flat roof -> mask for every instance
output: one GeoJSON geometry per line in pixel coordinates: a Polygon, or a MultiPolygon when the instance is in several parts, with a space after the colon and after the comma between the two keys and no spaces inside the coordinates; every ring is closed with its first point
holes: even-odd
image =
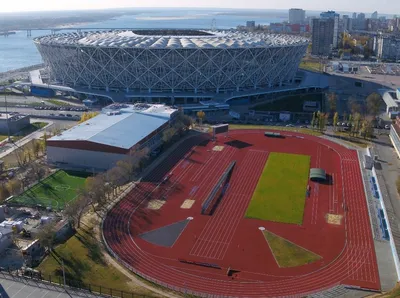
{"type": "Polygon", "coordinates": [[[103,109],[99,115],[70,129],[65,131],[60,134],[49,139],[51,141],[86,141],[116,147],[126,149],[130,149],[135,145],[154,131],[169,121],[171,116],[176,110],[164,105],[153,105],[145,104],[125,105],[114,104],[103,109]]]}
{"type": "Polygon", "coordinates": [[[383,99],[385,103],[388,107],[398,107],[398,100],[397,100],[392,96],[391,92],[395,92],[393,91],[387,90],[383,90],[383,92],[379,92],[377,92],[381,94],[383,99]],[[383,93],[383,96],[382,94],[383,93]]]}

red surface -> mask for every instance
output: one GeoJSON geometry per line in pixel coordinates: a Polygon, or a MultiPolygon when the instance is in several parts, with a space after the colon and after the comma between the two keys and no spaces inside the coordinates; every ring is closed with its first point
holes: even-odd
{"type": "Polygon", "coordinates": [[[205,146],[196,146],[169,170],[165,169],[175,160],[172,156],[182,154],[196,141],[195,137],[191,139],[155,170],[146,180],[153,182],[142,182],[129,195],[110,211],[104,223],[104,233],[107,244],[123,262],[139,273],[159,283],[185,291],[205,295],[253,297],[272,297],[307,294],[343,284],[372,289],[380,289],[378,271],[360,168],[356,152],[324,139],[295,133],[283,133],[287,137],[280,139],[263,137],[264,130],[230,131],[228,139],[221,135],[215,143],[210,142],[205,146]],[[310,181],[311,195],[306,200],[303,225],[284,224],[243,218],[246,209],[270,151],[311,155],[311,166],[324,168],[334,184],[318,184],[310,181]],[[314,263],[292,268],[279,268],[260,230],[260,226],[321,256],[321,260],[314,263]],[[141,239],[138,235],[188,218],[193,217],[172,248],[156,246],[141,239]],[[233,159],[237,162],[226,193],[213,216],[200,215],[201,205],[223,172],[233,159]],[[328,212],[343,215],[342,224],[337,226],[326,223],[325,217],[328,212]],[[218,264],[223,269],[217,269],[181,263],[178,259],[218,264]],[[149,200],[166,198],[162,208],[156,211],[147,209],[149,200]],[[239,149],[223,144],[233,139],[252,144],[248,147],[239,149]],[[196,200],[191,209],[180,209],[181,204],[188,198],[196,200]],[[163,175],[172,172],[168,183],[157,186],[163,175]],[[228,267],[240,271],[232,277],[226,275],[228,267]],[[216,145],[225,146],[223,151],[217,152],[211,149],[216,145]]]}

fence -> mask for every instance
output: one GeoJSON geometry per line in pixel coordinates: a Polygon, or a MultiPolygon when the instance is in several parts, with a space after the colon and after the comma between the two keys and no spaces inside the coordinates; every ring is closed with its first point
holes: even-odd
{"type": "Polygon", "coordinates": [[[0,278],[11,280],[19,279],[19,281],[32,286],[43,288],[47,288],[51,287],[52,290],[63,292],[66,290],[75,292],[78,296],[87,297],[107,297],[136,298],[147,298],[153,297],[130,292],[129,292],[97,285],[85,283],[77,280],[65,280],[65,288],[62,276],[51,276],[53,275],[41,276],[34,271],[25,271],[20,270],[12,272],[10,271],[5,271],[0,269],[0,278]]]}

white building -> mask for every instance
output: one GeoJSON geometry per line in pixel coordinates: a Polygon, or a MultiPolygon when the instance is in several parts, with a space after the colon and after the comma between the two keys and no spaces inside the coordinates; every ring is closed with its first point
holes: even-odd
{"type": "Polygon", "coordinates": [[[374,37],[374,47],[377,57],[381,59],[385,59],[397,61],[400,60],[400,38],[393,36],[389,36],[379,35],[374,37]]]}
{"type": "Polygon", "coordinates": [[[297,8],[293,8],[289,9],[289,23],[292,24],[304,24],[305,22],[306,17],[305,14],[305,10],[297,8]]]}
{"type": "Polygon", "coordinates": [[[161,104],[149,105],[151,104],[142,104],[128,105],[114,104],[103,109],[101,114],[58,135],[51,138],[47,141],[47,162],[60,168],[83,171],[94,172],[101,172],[109,169],[115,165],[118,161],[123,160],[132,149],[139,149],[145,147],[153,150],[161,145],[162,139],[162,132],[169,127],[171,123],[177,114],[177,110],[161,104]]]}

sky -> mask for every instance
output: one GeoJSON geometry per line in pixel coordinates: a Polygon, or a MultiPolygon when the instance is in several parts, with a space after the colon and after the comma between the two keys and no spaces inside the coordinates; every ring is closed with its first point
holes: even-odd
{"type": "Polygon", "coordinates": [[[70,0],[66,1],[54,0],[24,0],[12,1],[7,0],[1,1],[0,12],[40,11],[65,10],[103,9],[110,8],[144,7],[148,8],[167,7],[193,7],[216,8],[239,8],[276,9],[287,9],[293,7],[316,11],[329,10],[370,13],[376,10],[379,12],[391,14],[400,14],[400,0],[382,0],[378,1],[374,0],[196,0],[198,1],[190,0],[70,0]]]}

